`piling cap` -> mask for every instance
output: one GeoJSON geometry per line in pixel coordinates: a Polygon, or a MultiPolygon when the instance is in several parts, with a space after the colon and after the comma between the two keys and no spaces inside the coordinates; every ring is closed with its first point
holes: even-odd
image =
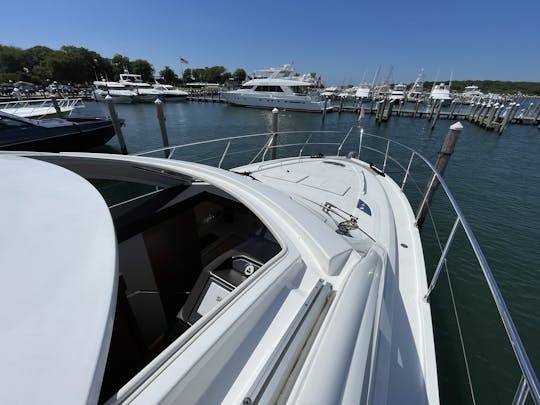
{"type": "Polygon", "coordinates": [[[153,102],[156,104],[161,104],[163,103],[161,99],[159,97],[153,102]]]}
{"type": "Polygon", "coordinates": [[[457,122],[450,126],[451,131],[452,130],[454,130],[461,131],[463,128],[463,124],[462,126],[461,122],[457,122]]]}
{"type": "Polygon", "coordinates": [[[111,98],[110,94],[106,94],[108,95],[105,97],[105,100],[112,100],[112,96],[111,98]]]}
{"type": "Polygon", "coordinates": [[[275,114],[279,113],[279,110],[276,108],[275,107],[272,111],[273,114],[275,114]]]}

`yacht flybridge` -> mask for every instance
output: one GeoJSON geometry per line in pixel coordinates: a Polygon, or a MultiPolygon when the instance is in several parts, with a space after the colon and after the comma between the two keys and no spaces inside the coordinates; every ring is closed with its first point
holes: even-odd
{"type": "Polygon", "coordinates": [[[231,104],[249,107],[262,108],[270,109],[275,108],[298,111],[321,112],[325,107],[325,103],[321,100],[314,90],[316,84],[312,77],[294,75],[294,69],[288,65],[285,65],[281,68],[273,68],[260,71],[254,75],[254,79],[249,80],[242,85],[240,89],[224,92],[223,97],[231,104]]]}
{"type": "MultiPolygon", "coordinates": [[[[252,404],[258,403],[333,404],[340,403],[439,404],[438,378],[429,294],[423,251],[415,216],[403,190],[419,163],[428,162],[413,151],[404,179],[393,179],[385,173],[389,146],[382,165],[376,166],[358,159],[370,146],[362,129],[347,134],[311,132],[249,135],[168,148],[139,156],[74,153],[61,154],[20,152],[0,155],[1,186],[8,191],[2,199],[4,218],[0,236],[3,252],[0,259],[5,289],[0,299],[4,311],[0,331],[0,403],[113,403],[252,404]],[[174,159],[184,156],[208,162],[210,151],[216,151],[215,167],[174,159]]],[[[520,392],[538,399],[538,383],[510,319],[509,328],[524,375],[520,392]]],[[[457,224],[471,231],[456,204],[457,224]]],[[[446,192],[444,180],[434,173],[446,192]]]]}

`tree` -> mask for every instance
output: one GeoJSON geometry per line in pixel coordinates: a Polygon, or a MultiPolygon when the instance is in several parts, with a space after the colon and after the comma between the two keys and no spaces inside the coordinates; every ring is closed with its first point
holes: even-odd
{"type": "Polygon", "coordinates": [[[182,75],[182,79],[184,83],[192,82],[195,79],[192,79],[193,73],[191,69],[189,68],[185,68],[182,75]]]}
{"type": "Polygon", "coordinates": [[[125,69],[126,70],[130,71],[131,63],[128,57],[119,54],[115,54],[111,60],[112,65],[113,69],[113,77],[108,79],[114,80],[118,80],[120,74],[124,73],[125,69]]]}
{"type": "Polygon", "coordinates": [[[232,76],[234,79],[235,80],[241,83],[242,82],[245,80],[247,75],[245,70],[241,68],[237,68],[233,73],[232,76]]]}
{"type": "Polygon", "coordinates": [[[159,72],[160,76],[163,78],[166,83],[171,84],[178,84],[179,80],[178,76],[177,75],[169,66],[165,66],[164,69],[159,72]]]}
{"type": "Polygon", "coordinates": [[[154,77],[154,69],[152,65],[147,61],[142,59],[138,59],[131,62],[130,67],[130,72],[141,75],[143,80],[147,82],[153,81],[154,77]]]}

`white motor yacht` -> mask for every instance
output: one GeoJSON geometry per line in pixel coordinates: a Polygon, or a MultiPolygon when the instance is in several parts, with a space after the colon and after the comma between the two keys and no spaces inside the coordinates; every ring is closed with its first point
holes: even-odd
{"type": "Polygon", "coordinates": [[[394,85],[389,95],[389,100],[392,101],[401,101],[405,99],[406,97],[406,93],[407,87],[404,83],[400,83],[395,85],[394,85]]]}
{"type": "Polygon", "coordinates": [[[485,96],[483,92],[481,91],[480,91],[479,87],[474,85],[470,85],[465,87],[463,92],[461,95],[462,102],[466,104],[470,104],[470,103],[479,101],[485,96]]]}
{"type": "MultiPolygon", "coordinates": [[[[429,295],[437,276],[428,288],[422,244],[414,212],[403,190],[410,175],[396,181],[385,172],[386,161],[380,168],[359,159],[364,131],[347,156],[352,129],[346,135],[311,133],[280,133],[281,147],[276,134],[238,136],[159,150],[143,156],[73,153],[0,152],[0,180],[3,193],[0,262],[5,289],[0,297],[3,310],[0,326],[0,403],[99,404],[103,403],[262,404],[439,404],[437,369],[429,295]],[[187,156],[207,160],[211,151],[216,152],[218,167],[152,156],[187,156]],[[244,152],[247,140],[258,152],[248,156],[233,151],[237,141],[244,152]]],[[[525,375],[519,393],[537,399],[538,383],[505,306],[501,311],[525,375]]],[[[504,302],[466,221],[452,197],[451,204],[457,215],[454,230],[461,224],[471,243],[498,305],[504,302]]],[[[414,171],[422,163],[433,169],[428,161],[413,151],[414,171]]],[[[450,198],[442,176],[433,173],[450,198]]],[[[403,146],[395,142],[385,153],[403,146]]],[[[446,247],[438,263],[445,262],[446,247]]]]}
{"type": "Polygon", "coordinates": [[[144,103],[154,102],[163,95],[162,91],[155,88],[151,85],[147,83],[142,80],[142,76],[137,74],[124,73],[120,75],[119,83],[134,91],[136,95],[136,101],[144,103]]]}
{"type": "Polygon", "coordinates": [[[109,81],[93,81],[94,89],[94,97],[96,101],[104,101],[106,96],[111,96],[113,103],[125,104],[129,104],[134,102],[137,95],[136,93],[124,85],[117,82],[109,81]]]}
{"type": "Polygon", "coordinates": [[[451,99],[450,92],[450,84],[440,83],[438,84],[434,84],[430,94],[430,98],[434,100],[449,100],[451,99]]]}
{"type": "Polygon", "coordinates": [[[231,104],[249,107],[262,108],[274,108],[297,111],[320,112],[324,109],[324,102],[320,100],[314,91],[313,91],[315,84],[312,80],[306,80],[299,76],[291,76],[291,68],[286,64],[282,69],[274,69],[268,77],[251,79],[243,84],[240,89],[235,90],[222,93],[223,97],[231,104]]]}
{"type": "Polygon", "coordinates": [[[366,100],[370,99],[372,96],[372,88],[371,84],[367,83],[362,83],[356,87],[356,90],[355,97],[359,99],[366,100]]]}
{"type": "Polygon", "coordinates": [[[162,101],[185,101],[189,94],[188,92],[178,89],[171,85],[157,83],[153,85],[154,90],[155,89],[162,93],[159,97],[162,101]]]}

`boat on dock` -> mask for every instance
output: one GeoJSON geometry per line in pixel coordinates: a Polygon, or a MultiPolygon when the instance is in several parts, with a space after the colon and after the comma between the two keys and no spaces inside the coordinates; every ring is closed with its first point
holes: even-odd
{"type": "MultiPolygon", "coordinates": [[[[50,99],[43,99],[27,100],[4,102],[0,102],[0,111],[9,114],[24,118],[44,118],[59,115],[52,100],[50,99]]],[[[57,99],[56,102],[60,110],[61,115],[66,116],[70,115],[75,108],[84,108],[83,100],[79,98],[65,99],[57,99]]]]}
{"type": "Polygon", "coordinates": [[[223,92],[221,96],[231,104],[248,107],[272,109],[275,108],[294,111],[317,112],[321,112],[325,107],[325,102],[321,100],[315,90],[316,83],[312,80],[307,79],[293,74],[294,70],[288,65],[284,65],[281,69],[271,69],[272,73],[268,77],[251,79],[243,84],[240,89],[236,90],[223,92]]]}
{"type": "Polygon", "coordinates": [[[58,118],[37,120],[24,118],[0,112],[0,150],[22,150],[51,152],[70,151],[84,151],[94,147],[102,145],[109,141],[116,134],[111,120],[102,118],[72,118],[64,119],[58,118]]]}
{"type": "Polygon", "coordinates": [[[0,153],[1,188],[11,190],[2,197],[4,216],[0,236],[4,250],[0,262],[7,290],[0,297],[0,304],[6,309],[0,328],[0,403],[195,403],[386,404],[439,404],[438,370],[429,298],[444,263],[452,268],[446,257],[458,226],[466,233],[504,323],[523,375],[518,387],[519,405],[530,396],[540,401],[539,384],[501,295],[472,231],[443,179],[428,159],[399,143],[353,128],[344,134],[331,131],[291,132],[243,135],[164,148],[134,156],[75,153],[0,153]],[[429,285],[416,212],[428,207],[425,198],[413,204],[405,192],[422,166],[440,185],[456,220],[429,285]],[[368,163],[360,157],[371,150],[381,154],[382,164],[368,163]],[[400,150],[405,152],[405,162],[386,172],[387,161],[397,161],[400,150]],[[400,178],[394,169],[403,168],[400,178]]]}

